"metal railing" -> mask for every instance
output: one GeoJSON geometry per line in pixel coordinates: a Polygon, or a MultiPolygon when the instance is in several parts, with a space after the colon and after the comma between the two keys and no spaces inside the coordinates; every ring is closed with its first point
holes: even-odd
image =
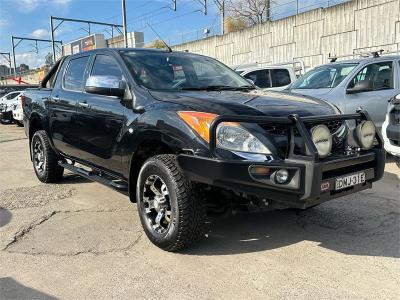
{"type": "MultiPolygon", "coordinates": [[[[301,155],[295,154],[294,149],[295,134],[294,130],[290,130],[290,149],[287,158],[292,158],[299,157],[313,160],[311,161],[319,162],[319,157],[318,152],[316,147],[312,140],[310,133],[305,124],[315,124],[333,121],[348,121],[352,120],[360,123],[363,120],[372,120],[366,111],[360,111],[354,114],[329,115],[302,117],[298,115],[291,115],[287,117],[250,116],[221,115],[214,119],[210,126],[209,132],[210,136],[210,141],[209,143],[210,151],[213,157],[217,158],[218,156],[216,152],[217,146],[217,129],[218,125],[224,122],[253,123],[251,124],[274,124],[270,126],[283,125],[297,129],[297,131],[303,140],[307,149],[308,149],[309,153],[301,155]]],[[[377,130],[375,136],[378,143],[378,147],[383,149],[383,140],[379,132],[377,130]]]]}

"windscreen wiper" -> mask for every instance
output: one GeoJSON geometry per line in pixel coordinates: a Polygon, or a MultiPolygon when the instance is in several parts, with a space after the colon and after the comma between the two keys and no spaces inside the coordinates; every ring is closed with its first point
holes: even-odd
{"type": "Polygon", "coordinates": [[[223,85],[209,85],[211,86],[189,87],[182,87],[181,90],[196,90],[215,91],[224,91],[222,90],[231,91],[244,91],[252,89],[255,89],[255,87],[250,85],[246,85],[238,87],[227,86],[223,85]]]}

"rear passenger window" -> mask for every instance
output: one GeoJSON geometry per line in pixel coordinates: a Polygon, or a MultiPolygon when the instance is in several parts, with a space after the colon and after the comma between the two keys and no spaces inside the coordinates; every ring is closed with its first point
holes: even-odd
{"type": "Polygon", "coordinates": [[[271,73],[272,87],[279,87],[289,85],[291,82],[291,80],[289,72],[287,69],[271,69],[270,71],[271,73]]]}
{"type": "Polygon", "coordinates": [[[64,88],[69,90],[80,91],[83,85],[83,82],[84,74],[89,57],[90,56],[87,56],[78,58],[74,59],[71,59],[69,63],[68,68],[65,74],[64,79],[64,88]]]}
{"type": "Polygon", "coordinates": [[[114,58],[108,55],[96,55],[95,61],[92,70],[91,75],[94,76],[115,76],[121,79],[123,78],[123,74],[114,58]]]}
{"type": "Polygon", "coordinates": [[[267,88],[271,87],[271,83],[268,70],[257,70],[244,75],[244,77],[253,81],[255,85],[261,88],[267,88]]]}

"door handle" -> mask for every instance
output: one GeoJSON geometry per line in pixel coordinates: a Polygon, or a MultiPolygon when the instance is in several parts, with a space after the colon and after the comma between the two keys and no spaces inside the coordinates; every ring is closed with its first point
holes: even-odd
{"type": "Polygon", "coordinates": [[[55,96],[51,97],[52,101],[56,102],[56,103],[60,101],[60,97],[58,96],[55,96]]]}
{"type": "Polygon", "coordinates": [[[83,108],[89,108],[89,104],[86,102],[78,102],[78,105],[83,108]]]}

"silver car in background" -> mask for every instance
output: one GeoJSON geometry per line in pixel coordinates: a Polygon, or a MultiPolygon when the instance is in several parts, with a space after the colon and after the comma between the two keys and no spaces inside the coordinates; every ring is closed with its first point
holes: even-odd
{"type": "Polygon", "coordinates": [[[390,100],[388,104],[386,118],[382,128],[382,134],[384,141],[384,146],[386,151],[396,157],[396,163],[400,168],[400,94],[390,100]]]}
{"type": "Polygon", "coordinates": [[[297,80],[285,90],[293,93],[312,96],[327,101],[336,105],[344,113],[354,113],[360,106],[368,112],[380,131],[385,118],[388,100],[400,93],[400,56],[379,56],[375,54],[375,57],[333,62],[315,68],[304,75],[297,80]]]}

